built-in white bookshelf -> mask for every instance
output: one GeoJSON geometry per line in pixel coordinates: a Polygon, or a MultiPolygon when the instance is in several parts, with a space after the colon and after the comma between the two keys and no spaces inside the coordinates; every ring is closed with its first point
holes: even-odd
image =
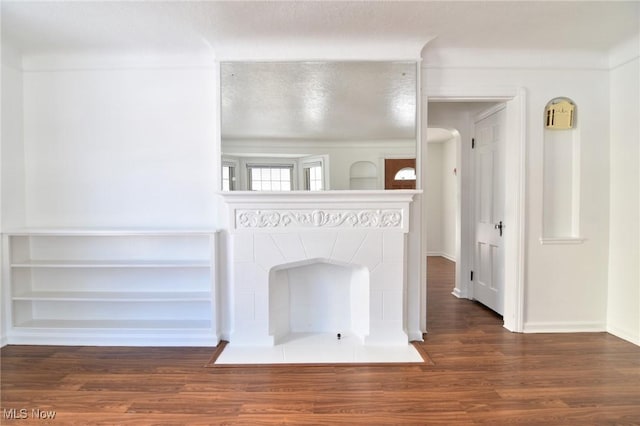
{"type": "Polygon", "coordinates": [[[142,346],[214,346],[218,343],[216,314],[216,232],[205,230],[104,230],[32,229],[8,232],[3,235],[4,289],[4,320],[9,324],[7,338],[8,344],[136,345],[142,346]]]}

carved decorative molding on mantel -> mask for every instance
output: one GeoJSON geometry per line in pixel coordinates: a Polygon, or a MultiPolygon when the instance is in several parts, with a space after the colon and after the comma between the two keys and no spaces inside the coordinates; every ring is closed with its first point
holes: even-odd
{"type": "Polygon", "coordinates": [[[335,228],[401,228],[403,221],[403,209],[367,210],[316,210],[236,210],[236,228],[282,228],[291,227],[314,228],[326,227],[335,228]]]}
{"type": "Polygon", "coordinates": [[[304,191],[294,192],[264,192],[236,191],[219,193],[229,207],[229,227],[231,231],[250,232],[293,232],[297,230],[364,229],[409,232],[409,206],[415,195],[422,192],[414,190],[399,190],[397,191],[337,191],[315,192],[304,191]]]}

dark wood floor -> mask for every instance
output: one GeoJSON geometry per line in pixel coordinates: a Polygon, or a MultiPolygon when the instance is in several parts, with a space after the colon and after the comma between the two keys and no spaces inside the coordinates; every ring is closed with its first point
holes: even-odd
{"type": "Polygon", "coordinates": [[[527,335],[508,333],[494,313],[471,301],[457,299],[450,294],[453,286],[453,264],[441,258],[429,258],[428,331],[424,344],[435,365],[419,366],[351,366],[203,368],[212,353],[211,348],[122,348],[9,346],[2,349],[1,396],[2,424],[102,424],[133,425],[156,424],[437,424],[636,425],[640,425],[640,348],[605,333],[527,335]],[[48,422],[32,418],[32,409],[56,411],[55,420],[48,422]],[[28,409],[28,420],[6,420],[10,409],[28,409]]]}

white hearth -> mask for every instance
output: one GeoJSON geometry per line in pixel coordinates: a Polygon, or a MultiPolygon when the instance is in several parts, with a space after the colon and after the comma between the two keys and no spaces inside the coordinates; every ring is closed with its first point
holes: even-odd
{"type": "Polygon", "coordinates": [[[417,191],[335,191],[329,192],[266,193],[262,192],[227,192],[221,194],[228,205],[230,240],[229,262],[230,268],[230,343],[235,346],[272,346],[300,335],[341,333],[366,345],[408,345],[407,298],[421,296],[408,294],[406,236],[409,231],[410,204],[417,191]]]}

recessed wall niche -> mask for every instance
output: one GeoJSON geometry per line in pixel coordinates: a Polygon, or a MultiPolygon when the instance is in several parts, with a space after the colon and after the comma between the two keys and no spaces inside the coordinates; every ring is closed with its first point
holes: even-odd
{"type": "Polygon", "coordinates": [[[359,161],[352,164],[350,168],[350,190],[363,190],[376,189],[378,181],[378,174],[376,165],[369,161],[359,161]]]}
{"type": "Polygon", "coordinates": [[[544,116],[544,126],[543,199],[543,212],[542,243],[576,243],[581,241],[579,225],[580,212],[580,141],[576,105],[571,99],[562,97],[550,100],[545,107],[544,116]]]}

